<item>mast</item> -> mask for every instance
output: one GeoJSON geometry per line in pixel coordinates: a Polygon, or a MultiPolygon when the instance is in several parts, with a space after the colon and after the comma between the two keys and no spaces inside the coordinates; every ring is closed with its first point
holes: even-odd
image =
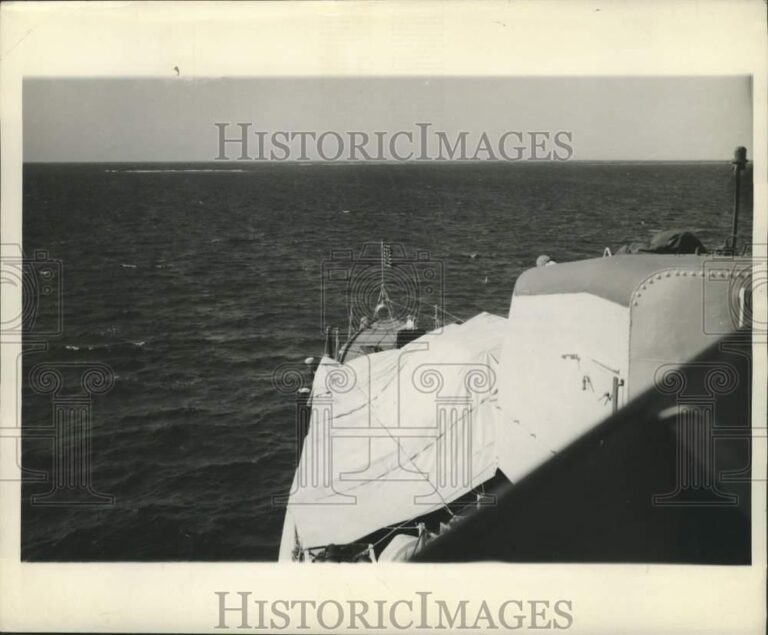
{"type": "Polygon", "coordinates": [[[385,267],[384,242],[383,239],[380,243],[380,262],[381,288],[381,292],[384,292],[385,286],[385,280],[384,269],[385,267]]]}
{"type": "Polygon", "coordinates": [[[383,240],[380,243],[380,290],[375,311],[376,315],[381,308],[386,308],[389,320],[393,319],[391,308],[391,302],[386,288],[385,279],[385,269],[391,266],[391,254],[388,247],[383,240]]]}
{"type": "Polygon", "coordinates": [[[740,178],[741,172],[745,169],[747,162],[746,154],[747,152],[746,147],[740,146],[736,148],[733,162],[735,178],[732,227],[731,238],[731,253],[736,256],[738,227],[738,220],[740,201],[740,178]]]}

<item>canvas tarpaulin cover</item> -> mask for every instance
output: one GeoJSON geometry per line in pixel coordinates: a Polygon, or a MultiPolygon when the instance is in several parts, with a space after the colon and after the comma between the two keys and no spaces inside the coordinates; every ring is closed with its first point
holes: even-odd
{"type": "Polygon", "coordinates": [[[289,498],[284,533],[292,530],[304,548],[352,542],[386,526],[391,526],[439,509],[492,477],[497,467],[494,432],[500,411],[497,402],[497,368],[506,319],[483,312],[465,323],[450,325],[420,337],[404,347],[361,357],[343,365],[324,357],[315,374],[311,395],[311,420],[289,498]]]}

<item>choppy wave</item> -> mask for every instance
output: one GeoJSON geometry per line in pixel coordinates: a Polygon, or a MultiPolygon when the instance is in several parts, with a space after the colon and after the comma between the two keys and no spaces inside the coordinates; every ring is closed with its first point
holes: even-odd
{"type": "MultiPolygon", "coordinates": [[[[121,378],[108,394],[92,396],[94,489],[116,496],[114,506],[93,511],[31,506],[28,495],[48,490],[50,483],[24,482],[22,556],[28,560],[251,560],[276,558],[283,513],[273,505],[272,494],[289,491],[296,453],[294,396],[276,392],[270,379],[275,368],[322,353],[324,324],[347,329],[346,284],[334,287],[324,272],[345,269],[333,252],[358,247],[364,241],[384,240],[424,252],[443,273],[444,293],[437,299],[449,313],[465,319],[482,310],[505,315],[516,277],[544,252],[557,261],[602,254],[603,248],[649,237],[651,228],[692,225],[707,245],[720,244],[730,230],[730,165],[577,164],[381,165],[260,165],[235,170],[199,165],[28,165],[24,166],[24,249],[44,249],[64,263],[63,336],[52,340],[49,350],[24,357],[25,371],[35,362],[104,362],[121,378]]],[[[23,390],[23,419],[37,424],[51,421],[51,397],[23,390]]],[[[51,470],[51,440],[24,438],[24,461],[30,469],[51,470]]],[[[744,240],[748,239],[750,194],[745,191],[744,240]]]]}

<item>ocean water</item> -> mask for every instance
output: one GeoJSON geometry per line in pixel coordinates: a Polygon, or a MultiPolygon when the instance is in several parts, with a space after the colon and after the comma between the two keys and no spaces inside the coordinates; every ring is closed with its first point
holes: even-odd
{"type": "MultiPolygon", "coordinates": [[[[23,238],[26,255],[42,248],[63,266],[63,297],[43,310],[63,316],[63,333],[49,339],[47,350],[25,352],[23,396],[23,467],[50,471],[52,440],[29,432],[51,424],[51,396],[31,391],[25,376],[36,363],[98,362],[109,365],[117,376],[112,391],[92,397],[93,432],[91,454],[93,487],[115,499],[104,507],[32,505],[30,496],[50,490],[50,481],[24,480],[22,491],[22,558],[33,561],[275,560],[284,512],[272,497],[289,492],[296,455],[293,397],[274,388],[274,369],[322,353],[324,322],[346,327],[344,303],[323,302],[323,272],[333,250],[359,249],[364,242],[384,240],[413,252],[424,251],[441,267],[445,310],[464,319],[482,310],[506,315],[516,277],[544,253],[559,261],[602,255],[603,248],[648,238],[654,231],[678,226],[692,228],[708,247],[719,245],[731,229],[732,168],[726,163],[305,165],[299,164],[207,165],[25,165],[24,172],[23,238]]],[[[750,240],[751,196],[748,185],[741,219],[742,237],[750,240]]]]}

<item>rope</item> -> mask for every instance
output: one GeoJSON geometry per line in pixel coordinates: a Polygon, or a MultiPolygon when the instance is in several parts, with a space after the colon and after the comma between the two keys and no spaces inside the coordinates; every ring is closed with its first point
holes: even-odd
{"type": "Polygon", "coordinates": [[[435,305],[439,311],[455,320],[462,322],[465,321],[461,318],[447,311],[436,305],[435,305]]]}
{"type": "MultiPolygon", "coordinates": [[[[403,527],[407,523],[411,520],[407,520],[399,525],[392,527],[389,532],[371,545],[375,548],[377,546],[395,532],[403,527]]],[[[413,527],[416,528],[418,527],[413,527]]]]}
{"type": "MultiPolygon", "coordinates": [[[[455,519],[456,516],[449,507],[447,502],[440,492],[436,485],[432,482],[427,473],[420,470],[413,460],[408,454],[403,447],[398,438],[391,433],[389,428],[382,423],[373,410],[370,413],[377,423],[380,428],[385,430],[387,434],[397,445],[399,449],[398,457],[404,454],[406,458],[415,469],[419,473],[424,475],[427,483],[431,486],[434,492],[440,499],[445,510],[455,519]]],[[[353,389],[361,393],[365,397],[367,396],[360,386],[355,385],[353,389]]],[[[410,522],[410,519],[406,521],[404,522],[410,522]]]]}
{"type": "MultiPolygon", "coordinates": [[[[440,492],[435,484],[430,480],[428,473],[421,471],[405,450],[397,437],[390,432],[389,428],[383,425],[372,410],[371,413],[379,425],[379,427],[385,430],[390,438],[394,440],[398,447],[406,457],[406,458],[418,473],[424,474],[426,480],[440,499],[444,508],[453,518],[455,515],[449,507],[447,502],[440,492]]],[[[355,386],[356,389],[362,391],[359,387],[355,386]]],[[[400,453],[398,456],[402,456],[400,453]]]]}
{"type": "MultiPolygon", "coordinates": [[[[434,305],[442,314],[451,318],[462,323],[464,319],[453,314],[444,309],[437,305],[434,305]]],[[[390,299],[390,303],[404,309],[408,309],[411,308],[396,301],[390,299]]]]}

